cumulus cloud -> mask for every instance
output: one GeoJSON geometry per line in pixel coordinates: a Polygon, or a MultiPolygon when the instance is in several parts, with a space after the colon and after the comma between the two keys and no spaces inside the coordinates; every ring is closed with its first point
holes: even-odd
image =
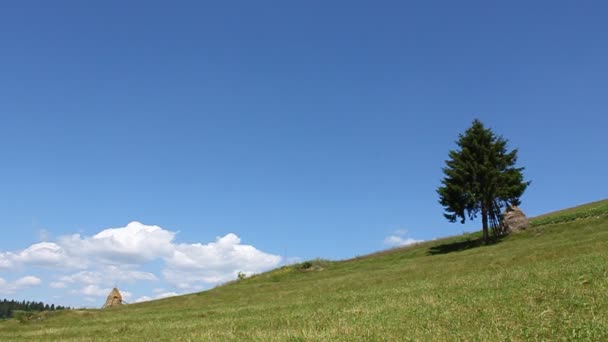
{"type": "Polygon", "coordinates": [[[42,282],[39,278],[32,276],[25,276],[15,281],[15,285],[19,286],[20,287],[24,287],[38,285],[42,282]]]}
{"type": "Polygon", "coordinates": [[[11,282],[9,282],[1,278],[0,279],[0,294],[12,294],[18,291],[34,286],[41,284],[41,280],[34,276],[26,276],[11,282]]]}
{"type": "Polygon", "coordinates": [[[79,258],[70,254],[67,250],[58,244],[53,242],[41,242],[32,245],[20,251],[14,252],[0,252],[0,268],[14,268],[18,266],[38,266],[52,268],[81,268],[86,267],[79,258]]]}
{"type": "Polygon", "coordinates": [[[393,247],[407,246],[421,242],[425,240],[419,240],[407,237],[408,231],[404,229],[399,229],[394,231],[392,235],[389,236],[384,239],[384,244],[393,247]]]}
{"type": "Polygon", "coordinates": [[[151,226],[145,225],[139,222],[131,222],[127,226],[120,228],[112,228],[106,229],[91,237],[82,237],[78,234],[62,237],[60,243],[75,254],[85,256],[94,256],[110,263],[115,262],[134,264],[138,264],[171,254],[174,248],[172,241],[176,233],[171,231],[165,230],[158,226],[151,226]]]}
{"type": "MultiPolygon", "coordinates": [[[[157,274],[162,274],[163,281],[182,291],[200,290],[224,282],[235,279],[239,271],[248,274],[259,273],[280,265],[282,258],[259,250],[253,246],[241,243],[241,238],[233,233],[226,234],[209,243],[176,243],[174,240],[177,233],[154,225],[146,225],[139,222],[132,222],[123,227],[105,229],[92,236],[83,236],[79,234],[60,236],[54,241],[39,242],[21,250],[10,252],[0,251],[0,269],[25,269],[29,266],[41,267],[54,269],[56,275],[48,287],[58,289],[69,288],[89,298],[106,296],[112,286],[124,284],[133,284],[143,281],[161,281],[157,274]],[[158,273],[143,271],[156,268],[158,273]]],[[[29,278],[21,284],[13,283],[14,287],[35,285],[33,279],[29,278]]],[[[160,294],[164,295],[176,293],[169,290],[160,294]]]]}
{"type": "Polygon", "coordinates": [[[32,245],[13,256],[14,261],[19,263],[46,266],[51,266],[65,263],[70,261],[68,256],[64,249],[56,243],[50,242],[40,242],[32,245]]]}
{"type": "Polygon", "coordinates": [[[106,278],[111,281],[125,283],[131,283],[139,281],[154,281],[159,279],[152,273],[134,270],[121,268],[117,266],[112,265],[105,267],[106,278]]]}
{"type": "Polygon", "coordinates": [[[124,301],[130,301],[130,297],[131,299],[133,295],[131,292],[123,290],[122,292],[121,290],[121,294],[124,301]]]}
{"type": "Polygon", "coordinates": [[[235,279],[239,271],[248,274],[258,273],[280,265],[282,257],[263,252],[250,245],[243,245],[237,235],[230,233],[222,237],[218,237],[215,242],[204,244],[177,244],[173,253],[166,261],[166,267],[163,272],[165,279],[178,288],[187,289],[191,287],[193,283],[200,282],[215,284],[235,279]]]}
{"type": "Polygon", "coordinates": [[[81,293],[88,296],[97,296],[101,297],[106,296],[110,293],[112,289],[108,288],[101,288],[97,285],[91,284],[93,285],[88,285],[84,287],[80,290],[80,294],[81,293]]]}
{"type": "Polygon", "coordinates": [[[0,252],[0,268],[13,268],[19,265],[27,265],[66,269],[86,269],[90,267],[91,263],[111,265],[124,265],[128,264],[137,265],[153,260],[170,256],[175,248],[173,240],[176,233],[157,226],[151,226],[136,222],[132,222],[124,227],[106,229],[90,237],[83,237],[79,234],[75,234],[59,237],[56,242],[42,242],[34,244],[20,251],[14,252],[0,252]]]}
{"type": "Polygon", "coordinates": [[[0,269],[5,268],[11,268],[13,265],[12,261],[10,260],[10,256],[8,253],[4,253],[0,252],[0,269]]]}

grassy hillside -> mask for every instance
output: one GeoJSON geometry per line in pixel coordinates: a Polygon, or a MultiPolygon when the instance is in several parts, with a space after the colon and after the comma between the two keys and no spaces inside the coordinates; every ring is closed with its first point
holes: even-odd
{"type": "Polygon", "coordinates": [[[85,310],[44,314],[30,320],[13,320],[0,323],[0,340],[72,340],[77,341],[100,340],[185,340],[255,340],[266,341],[345,340],[527,340],[531,339],[608,341],[608,201],[603,201],[535,218],[529,231],[510,236],[491,246],[476,246],[474,234],[433,241],[406,248],[385,251],[368,256],[340,262],[315,261],[308,265],[296,265],[282,268],[205,292],[106,310],[85,310]]]}

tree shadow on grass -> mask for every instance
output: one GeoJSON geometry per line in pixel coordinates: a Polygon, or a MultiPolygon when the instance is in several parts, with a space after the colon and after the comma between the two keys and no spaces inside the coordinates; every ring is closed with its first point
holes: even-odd
{"type": "Polygon", "coordinates": [[[458,252],[478,247],[492,245],[500,242],[503,239],[499,237],[500,238],[493,238],[488,244],[484,243],[482,238],[476,238],[474,239],[470,238],[464,241],[452,242],[439,245],[433,246],[429,248],[428,255],[434,255],[445,254],[453,252],[458,252]]]}

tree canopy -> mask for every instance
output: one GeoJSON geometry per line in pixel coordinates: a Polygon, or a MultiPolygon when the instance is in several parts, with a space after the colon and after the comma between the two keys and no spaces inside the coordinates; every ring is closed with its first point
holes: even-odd
{"type": "Polygon", "coordinates": [[[491,129],[485,127],[479,120],[475,119],[470,127],[464,133],[460,134],[457,143],[458,149],[449,151],[449,159],[445,161],[446,166],[442,169],[445,175],[441,182],[442,184],[437,190],[440,198],[439,202],[445,209],[445,217],[451,222],[456,222],[459,218],[463,224],[468,217],[471,221],[481,214],[483,230],[483,237],[485,242],[489,241],[489,226],[496,236],[504,233],[501,222],[503,209],[511,205],[520,205],[520,198],[530,183],[525,181],[522,172],[525,168],[516,166],[518,149],[507,151],[507,140],[494,134],[491,129]]]}

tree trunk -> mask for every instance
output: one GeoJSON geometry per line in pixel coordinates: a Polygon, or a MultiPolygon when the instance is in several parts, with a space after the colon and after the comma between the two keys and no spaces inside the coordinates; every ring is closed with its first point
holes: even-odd
{"type": "Polygon", "coordinates": [[[483,236],[483,240],[485,244],[489,243],[489,239],[488,222],[488,212],[486,207],[483,207],[482,210],[482,216],[483,236]]]}

